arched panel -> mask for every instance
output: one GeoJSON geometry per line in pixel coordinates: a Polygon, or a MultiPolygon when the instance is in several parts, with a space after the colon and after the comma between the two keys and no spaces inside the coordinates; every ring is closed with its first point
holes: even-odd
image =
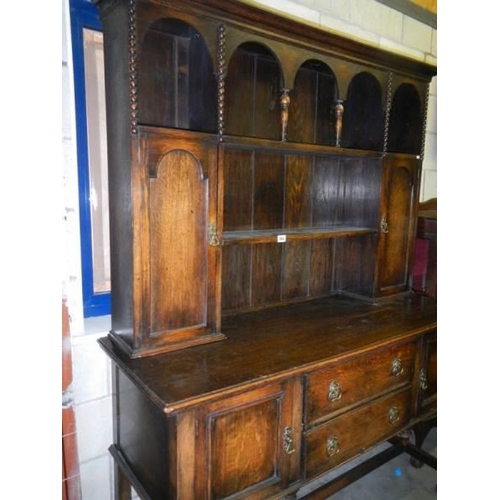
{"type": "Polygon", "coordinates": [[[279,63],[275,55],[264,45],[252,42],[244,42],[231,55],[229,60],[226,79],[225,126],[225,132],[229,134],[250,136],[277,140],[280,136],[280,95],[282,87],[282,75],[279,63]]]}
{"type": "Polygon", "coordinates": [[[391,216],[389,221],[390,229],[386,235],[387,241],[385,260],[384,280],[382,286],[390,284],[391,285],[404,283],[406,278],[406,265],[408,245],[407,226],[408,228],[412,199],[411,195],[412,187],[412,180],[407,169],[401,168],[397,168],[392,172],[391,181],[392,194],[389,199],[388,212],[391,216]]]}
{"type": "Polygon", "coordinates": [[[388,150],[392,152],[402,152],[415,154],[419,154],[421,150],[423,129],[422,105],[419,93],[415,87],[411,84],[403,83],[395,91],[390,113],[388,144],[388,150]]]}
{"type": "Polygon", "coordinates": [[[346,100],[344,104],[343,127],[341,142],[341,146],[351,148],[380,151],[383,149],[384,117],[382,95],[382,88],[378,80],[374,76],[367,72],[361,72],[354,76],[349,85],[346,100]]]}
{"type": "Polygon", "coordinates": [[[206,264],[207,242],[207,180],[203,178],[202,171],[196,159],[189,153],[176,149],[164,156],[160,162],[156,178],[150,179],[150,254],[151,274],[150,279],[151,301],[151,329],[153,334],[175,329],[191,327],[204,324],[206,320],[207,272],[206,264]]]}
{"type": "Polygon", "coordinates": [[[196,28],[182,20],[171,18],[165,18],[156,21],[150,25],[142,41],[141,50],[138,67],[138,91],[140,97],[138,111],[140,123],[144,124],[209,132],[216,132],[216,88],[216,79],[211,56],[204,40],[196,28]]]}
{"type": "Polygon", "coordinates": [[[297,72],[293,89],[290,93],[291,100],[288,127],[288,140],[295,142],[305,142],[309,143],[331,145],[335,144],[334,119],[334,111],[335,101],[338,97],[337,81],[331,69],[323,62],[316,60],[310,60],[303,63],[297,72]]]}

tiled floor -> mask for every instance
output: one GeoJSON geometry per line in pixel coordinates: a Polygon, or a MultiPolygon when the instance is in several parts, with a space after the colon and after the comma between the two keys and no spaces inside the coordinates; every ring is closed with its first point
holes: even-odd
{"type": "MultiPolygon", "coordinates": [[[[437,471],[426,465],[416,469],[410,463],[410,455],[403,453],[337,493],[324,500],[435,500],[437,496],[437,471]]],[[[365,460],[374,454],[390,445],[382,444],[368,453],[361,459],[356,459],[351,463],[339,468],[333,473],[323,479],[324,483],[330,478],[338,476],[358,463],[365,460]]],[[[433,428],[425,439],[422,449],[437,457],[437,429],[433,428]]],[[[308,490],[304,488],[300,493],[304,493],[308,490]]]]}

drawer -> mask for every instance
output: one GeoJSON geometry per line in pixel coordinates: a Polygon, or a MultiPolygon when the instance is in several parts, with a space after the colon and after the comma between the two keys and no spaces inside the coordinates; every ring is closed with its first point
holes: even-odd
{"type": "Polygon", "coordinates": [[[394,435],[409,423],[411,415],[411,389],[407,388],[394,394],[380,398],[371,403],[350,411],[304,433],[305,463],[305,472],[308,479],[327,471],[360,454],[369,448],[394,435]]]}
{"type": "Polygon", "coordinates": [[[306,425],[326,417],[344,408],[355,405],[379,395],[386,391],[392,390],[410,383],[413,376],[415,357],[417,349],[415,342],[410,342],[372,353],[348,362],[337,364],[329,368],[320,370],[306,375],[306,408],[305,421],[306,425]]]}

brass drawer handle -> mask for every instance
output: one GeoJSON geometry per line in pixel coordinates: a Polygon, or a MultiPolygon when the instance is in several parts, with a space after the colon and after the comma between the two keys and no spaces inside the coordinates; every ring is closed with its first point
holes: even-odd
{"type": "Polygon", "coordinates": [[[402,374],[404,370],[403,369],[403,363],[401,359],[399,358],[394,358],[391,363],[391,374],[394,376],[398,376],[402,374]]]}
{"type": "Polygon", "coordinates": [[[399,411],[397,407],[395,406],[394,406],[389,409],[388,418],[391,425],[393,425],[399,421],[400,419],[399,411]]]}
{"type": "Polygon", "coordinates": [[[328,457],[332,457],[340,452],[340,445],[339,440],[337,436],[331,436],[327,439],[326,444],[326,450],[328,457]]]}
{"type": "Polygon", "coordinates": [[[423,368],[422,368],[419,373],[419,385],[420,389],[424,391],[428,388],[427,375],[426,370],[423,368]]]}
{"type": "Polygon", "coordinates": [[[328,399],[330,402],[334,402],[340,400],[342,396],[342,390],[339,382],[337,381],[332,381],[329,386],[328,393],[328,399]]]}
{"type": "Polygon", "coordinates": [[[294,444],[293,441],[292,430],[291,428],[287,426],[284,430],[283,435],[283,448],[285,452],[286,453],[290,455],[295,452],[294,444]]]}

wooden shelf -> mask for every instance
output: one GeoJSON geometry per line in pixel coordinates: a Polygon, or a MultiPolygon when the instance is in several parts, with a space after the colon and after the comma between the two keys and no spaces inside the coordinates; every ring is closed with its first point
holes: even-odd
{"type": "Polygon", "coordinates": [[[249,244],[276,243],[284,243],[289,241],[315,239],[324,239],[351,236],[357,236],[377,233],[377,229],[365,227],[339,226],[331,226],[327,227],[288,228],[261,230],[231,231],[224,232],[222,236],[222,245],[249,244]]]}
{"type": "Polygon", "coordinates": [[[227,147],[233,147],[253,149],[276,150],[292,154],[296,153],[301,154],[330,155],[336,155],[340,157],[371,157],[380,158],[384,155],[382,151],[376,151],[351,148],[347,148],[303,142],[283,141],[232,135],[225,135],[220,143],[227,147]]]}

